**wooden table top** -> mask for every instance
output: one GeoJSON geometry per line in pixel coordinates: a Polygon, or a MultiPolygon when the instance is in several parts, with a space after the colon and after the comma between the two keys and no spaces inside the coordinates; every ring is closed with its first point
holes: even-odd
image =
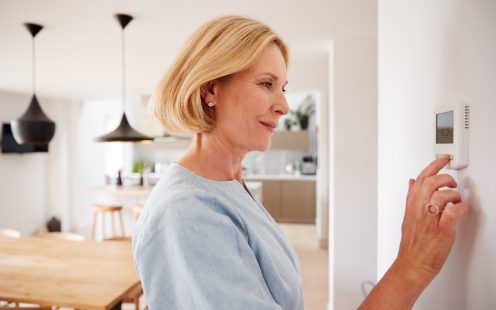
{"type": "Polygon", "coordinates": [[[121,241],[105,242],[86,241],[82,242],[36,237],[15,238],[0,238],[0,300],[18,302],[85,309],[110,309],[120,301],[124,294],[140,283],[135,271],[130,243],[121,241]]]}

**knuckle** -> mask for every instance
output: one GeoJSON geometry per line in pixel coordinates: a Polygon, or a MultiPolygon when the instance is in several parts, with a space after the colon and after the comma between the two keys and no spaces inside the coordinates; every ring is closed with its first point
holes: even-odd
{"type": "Polygon", "coordinates": [[[428,177],[430,178],[425,179],[424,184],[424,186],[428,188],[428,189],[432,189],[435,188],[435,182],[433,178],[432,177],[428,177]]]}
{"type": "Polygon", "coordinates": [[[460,202],[462,197],[461,198],[461,194],[456,191],[450,190],[451,191],[447,192],[447,199],[446,197],[447,202],[452,202],[457,203],[455,202],[460,202]]]}
{"type": "Polygon", "coordinates": [[[442,199],[441,197],[441,193],[438,191],[437,191],[433,193],[431,197],[431,202],[437,204],[439,204],[442,199]]]}
{"type": "Polygon", "coordinates": [[[438,191],[439,195],[442,195],[443,198],[446,202],[451,201],[460,201],[461,199],[461,195],[457,191],[451,190],[442,190],[438,191]]]}
{"type": "Polygon", "coordinates": [[[450,175],[445,173],[444,174],[440,174],[438,175],[444,178],[452,179],[454,178],[450,175]]]}
{"type": "Polygon", "coordinates": [[[446,175],[446,183],[456,187],[457,185],[457,183],[454,177],[450,175],[446,175]]]}
{"type": "Polygon", "coordinates": [[[443,174],[439,176],[442,178],[443,183],[448,184],[456,183],[454,178],[450,175],[446,174],[443,174]]]}

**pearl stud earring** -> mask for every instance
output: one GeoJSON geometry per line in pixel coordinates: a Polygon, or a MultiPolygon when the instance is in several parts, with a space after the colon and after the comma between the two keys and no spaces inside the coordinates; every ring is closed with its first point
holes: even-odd
{"type": "Polygon", "coordinates": [[[209,107],[213,107],[215,104],[212,102],[210,102],[207,104],[209,107]]]}

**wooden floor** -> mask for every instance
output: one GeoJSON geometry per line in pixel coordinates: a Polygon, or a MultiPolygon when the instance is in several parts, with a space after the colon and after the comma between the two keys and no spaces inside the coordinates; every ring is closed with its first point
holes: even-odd
{"type": "Polygon", "coordinates": [[[316,235],[316,229],[315,225],[301,224],[280,224],[281,228],[291,242],[295,249],[299,258],[302,277],[305,305],[305,310],[323,310],[327,309],[328,293],[328,251],[324,249],[320,249],[316,235]]]}

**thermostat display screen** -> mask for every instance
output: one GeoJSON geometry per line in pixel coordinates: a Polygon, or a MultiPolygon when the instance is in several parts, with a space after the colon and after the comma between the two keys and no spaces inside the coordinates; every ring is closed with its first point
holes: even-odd
{"type": "Polygon", "coordinates": [[[452,144],[453,142],[454,115],[454,111],[450,111],[436,114],[436,144],[452,144]]]}

